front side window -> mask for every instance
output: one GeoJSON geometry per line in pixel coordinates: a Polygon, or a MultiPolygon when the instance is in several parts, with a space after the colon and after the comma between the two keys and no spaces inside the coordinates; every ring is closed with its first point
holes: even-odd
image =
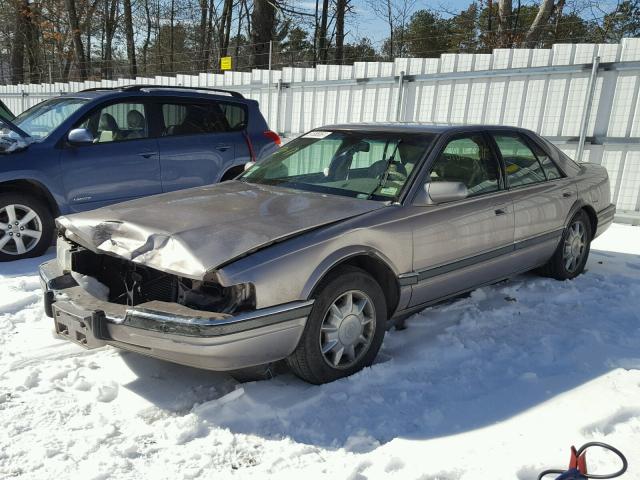
{"type": "Polygon", "coordinates": [[[94,143],[108,143],[148,138],[148,124],[145,112],[145,108],[143,104],[125,102],[121,103],[112,104],[97,110],[87,117],[77,128],[83,128],[88,130],[94,137],[94,143]]]}
{"type": "Polygon", "coordinates": [[[42,102],[22,113],[13,120],[13,123],[30,136],[37,141],[42,140],[48,136],[82,106],[89,101],[86,99],[61,97],[42,102]]]}
{"type": "Polygon", "coordinates": [[[437,182],[445,181],[452,182],[461,182],[466,186],[470,197],[500,190],[500,173],[499,164],[481,133],[460,136],[450,141],[442,151],[433,165],[430,172],[430,182],[437,182]]]}
{"type": "Polygon", "coordinates": [[[531,149],[518,134],[508,134],[494,134],[493,136],[504,162],[508,181],[510,187],[515,187],[533,184],[545,181],[546,179],[544,171],[538,159],[531,149]]]}
{"type": "Polygon", "coordinates": [[[252,183],[273,185],[345,196],[386,201],[397,199],[407,184],[409,179],[434,139],[432,134],[408,134],[404,133],[352,131],[313,131],[286,144],[275,153],[252,167],[240,177],[240,180],[252,183]]]}
{"type": "Polygon", "coordinates": [[[163,129],[161,136],[197,135],[226,132],[230,130],[229,124],[219,105],[212,103],[166,103],[162,105],[163,129]]]}

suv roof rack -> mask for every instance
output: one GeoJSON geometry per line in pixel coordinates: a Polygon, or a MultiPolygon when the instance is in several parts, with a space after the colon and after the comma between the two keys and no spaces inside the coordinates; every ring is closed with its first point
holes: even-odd
{"type": "Polygon", "coordinates": [[[82,90],[82,92],[119,90],[124,91],[140,91],[146,89],[182,90],[204,91],[207,92],[224,93],[236,98],[245,98],[241,93],[230,90],[207,87],[198,87],[180,86],[166,85],[144,84],[134,84],[132,85],[127,85],[115,87],[95,87],[82,90]]]}

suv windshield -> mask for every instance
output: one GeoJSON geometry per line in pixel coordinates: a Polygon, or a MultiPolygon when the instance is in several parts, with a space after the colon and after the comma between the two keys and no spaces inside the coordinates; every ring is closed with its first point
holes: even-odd
{"type": "Polygon", "coordinates": [[[268,158],[254,165],[241,176],[240,180],[252,183],[278,186],[360,198],[388,201],[393,201],[398,198],[422,159],[436,135],[389,132],[339,131],[315,130],[289,142],[268,158]]]}
{"type": "MultiPolygon", "coordinates": [[[[61,97],[42,102],[30,108],[15,118],[12,122],[31,137],[34,142],[45,138],[79,108],[89,101],[86,99],[61,97]]],[[[4,130],[2,134],[8,134],[4,130]]]]}

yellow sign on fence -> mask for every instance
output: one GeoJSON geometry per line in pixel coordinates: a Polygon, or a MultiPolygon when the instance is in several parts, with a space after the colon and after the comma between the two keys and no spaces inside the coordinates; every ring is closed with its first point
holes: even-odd
{"type": "Polygon", "coordinates": [[[224,57],[221,57],[220,62],[220,67],[223,71],[232,69],[232,57],[228,56],[224,57]]]}

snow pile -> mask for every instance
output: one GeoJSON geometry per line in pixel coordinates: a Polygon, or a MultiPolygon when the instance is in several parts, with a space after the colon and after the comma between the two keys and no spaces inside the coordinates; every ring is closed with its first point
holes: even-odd
{"type": "MultiPolygon", "coordinates": [[[[612,443],[626,453],[631,465],[625,480],[640,478],[640,228],[615,225],[594,244],[587,273],[574,281],[560,282],[529,275],[473,292],[470,296],[425,310],[410,319],[406,331],[388,333],[377,365],[347,379],[320,387],[308,385],[287,374],[266,382],[239,384],[225,375],[178,366],[109,348],[90,352],[52,337],[51,320],[44,316],[36,269],[40,259],[0,265],[0,478],[59,479],[306,478],[452,480],[456,479],[531,480],[544,468],[567,466],[569,446],[596,439],[612,443]]],[[[615,469],[615,460],[605,455],[589,457],[595,472],[615,469]]]]}

